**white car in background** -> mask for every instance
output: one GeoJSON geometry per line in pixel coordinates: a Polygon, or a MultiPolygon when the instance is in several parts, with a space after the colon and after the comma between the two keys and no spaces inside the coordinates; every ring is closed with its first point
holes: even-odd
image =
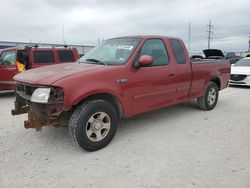
{"type": "Polygon", "coordinates": [[[241,59],[234,64],[232,65],[231,70],[230,85],[243,85],[250,86],[250,57],[246,57],[246,58],[241,59]]]}

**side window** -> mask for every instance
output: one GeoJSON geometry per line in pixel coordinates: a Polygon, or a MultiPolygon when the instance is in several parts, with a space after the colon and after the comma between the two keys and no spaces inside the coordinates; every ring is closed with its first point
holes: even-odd
{"type": "Polygon", "coordinates": [[[53,63],[55,62],[54,58],[53,51],[34,51],[34,62],[40,64],[53,63]]]}
{"type": "Polygon", "coordinates": [[[175,57],[178,64],[185,64],[186,62],[185,53],[179,41],[175,39],[172,39],[170,40],[172,48],[174,52],[175,57]]]}
{"type": "Polygon", "coordinates": [[[61,62],[74,62],[75,61],[72,51],[62,50],[58,50],[60,51],[57,51],[60,63],[61,62]]]}
{"type": "Polygon", "coordinates": [[[162,40],[160,39],[150,39],[146,41],[142,47],[139,53],[136,61],[135,64],[138,64],[139,57],[143,55],[148,55],[152,56],[153,60],[153,62],[151,66],[159,66],[166,65],[169,63],[168,54],[167,54],[165,46],[162,40]]]}
{"type": "Polygon", "coordinates": [[[16,61],[16,51],[4,51],[6,52],[2,52],[1,57],[1,58],[3,62],[1,62],[5,65],[14,65],[16,61]]]}

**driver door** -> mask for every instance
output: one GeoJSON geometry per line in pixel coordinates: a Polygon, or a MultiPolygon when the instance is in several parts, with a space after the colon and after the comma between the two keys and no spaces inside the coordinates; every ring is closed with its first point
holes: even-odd
{"type": "Polygon", "coordinates": [[[132,113],[137,114],[141,113],[169,105],[175,102],[176,88],[175,76],[176,72],[175,65],[173,64],[168,56],[167,50],[165,46],[165,42],[160,39],[148,39],[144,44],[139,52],[134,64],[135,68],[131,68],[129,79],[131,100],[132,106],[132,113]],[[149,55],[153,57],[153,62],[150,66],[144,67],[138,67],[138,58],[143,55],[149,55]]]}

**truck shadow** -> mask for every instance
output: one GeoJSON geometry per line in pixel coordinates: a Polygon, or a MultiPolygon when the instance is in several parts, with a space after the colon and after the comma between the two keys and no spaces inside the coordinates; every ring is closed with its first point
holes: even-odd
{"type": "Polygon", "coordinates": [[[228,87],[233,88],[246,89],[250,89],[250,86],[245,86],[235,85],[231,85],[228,87]]]}
{"type": "Polygon", "coordinates": [[[59,128],[53,127],[43,127],[41,131],[36,132],[35,130],[29,130],[35,132],[31,133],[36,139],[36,141],[40,143],[41,146],[46,145],[46,147],[50,148],[50,150],[61,151],[68,153],[74,151],[74,153],[81,150],[74,142],[74,141],[70,136],[68,131],[68,127],[57,127],[59,128]]]}

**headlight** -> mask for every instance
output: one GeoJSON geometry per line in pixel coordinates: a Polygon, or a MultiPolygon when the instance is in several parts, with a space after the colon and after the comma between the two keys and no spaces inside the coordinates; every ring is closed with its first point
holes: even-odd
{"type": "Polygon", "coordinates": [[[37,88],[33,93],[31,97],[31,102],[42,103],[48,103],[49,98],[50,96],[51,88],[37,88]]]}

